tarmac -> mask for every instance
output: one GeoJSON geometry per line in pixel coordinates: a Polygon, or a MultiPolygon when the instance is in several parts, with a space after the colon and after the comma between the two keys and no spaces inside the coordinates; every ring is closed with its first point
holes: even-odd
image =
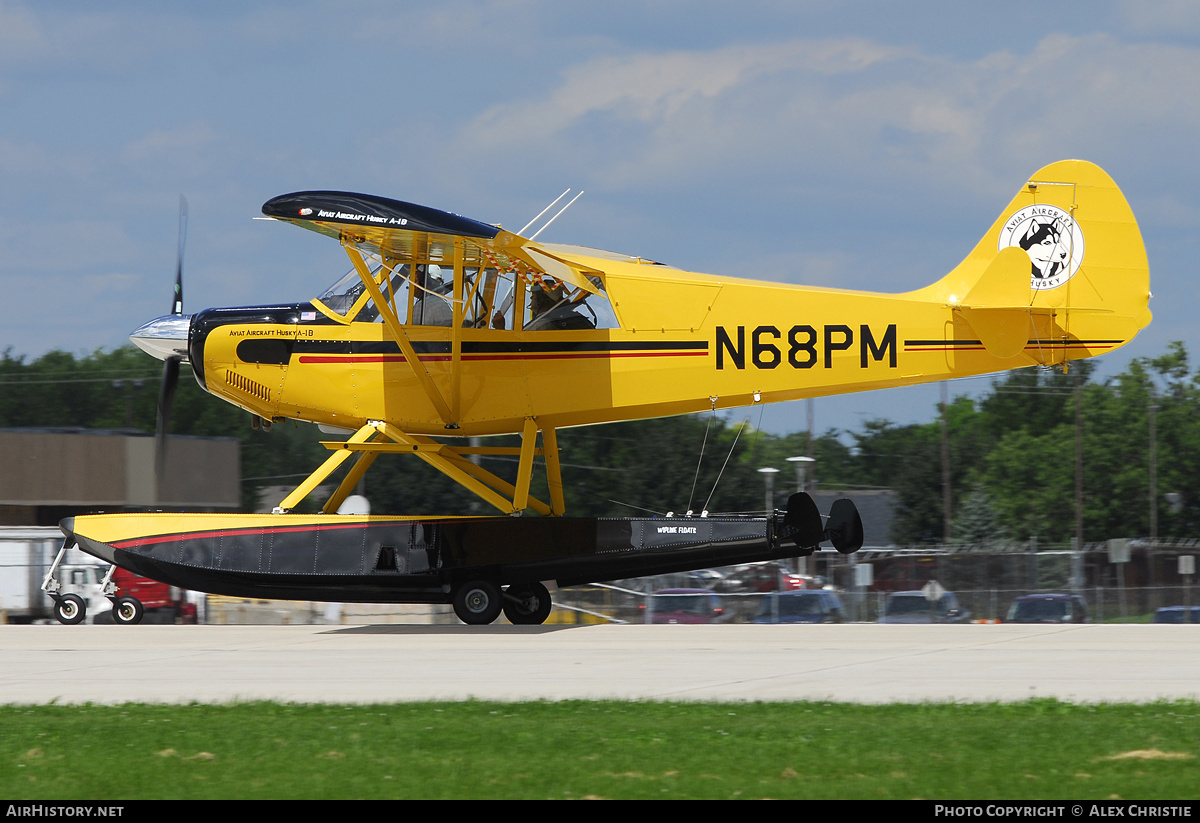
{"type": "Polygon", "coordinates": [[[303,703],[358,703],[474,699],[499,701],[593,699],[681,701],[989,702],[1047,698],[1089,703],[1200,699],[1200,626],[1144,625],[751,625],[608,625],[536,627],[437,625],[286,626],[54,625],[0,626],[0,704],[159,702],[170,703],[270,700],[303,703]]]}

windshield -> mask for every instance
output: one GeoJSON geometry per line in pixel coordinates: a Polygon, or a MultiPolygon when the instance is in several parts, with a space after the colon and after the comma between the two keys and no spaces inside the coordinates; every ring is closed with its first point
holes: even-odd
{"type": "Polygon", "coordinates": [[[825,611],[822,604],[820,595],[794,595],[788,594],[769,598],[763,601],[757,616],[767,616],[777,613],[782,616],[822,615],[825,611]]]}
{"type": "Polygon", "coordinates": [[[655,594],[654,599],[654,608],[656,612],[676,612],[701,615],[712,613],[713,607],[708,595],[698,594],[681,594],[655,594]]]}
{"type": "MultiPolygon", "coordinates": [[[[316,298],[331,311],[344,316],[352,308],[362,294],[365,288],[356,270],[352,269],[324,292],[316,298]]],[[[372,270],[373,274],[378,271],[379,265],[378,261],[371,261],[373,265],[372,270]]]]}
{"type": "MultiPolygon", "coordinates": [[[[316,299],[334,314],[361,322],[382,322],[382,317],[372,298],[367,295],[363,282],[356,269],[353,268],[316,299]]],[[[383,263],[379,258],[367,256],[367,267],[386,300],[395,307],[402,323],[407,314],[408,300],[409,266],[405,264],[389,268],[390,276],[382,278],[383,263]]]]}
{"type": "Polygon", "coordinates": [[[927,613],[935,609],[934,604],[922,595],[892,595],[888,600],[886,606],[886,615],[895,616],[922,613],[927,613]]]}
{"type": "Polygon", "coordinates": [[[1036,600],[1022,600],[1014,602],[1009,614],[1008,620],[1061,620],[1067,618],[1070,613],[1069,603],[1065,600],[1058,600],[1038,599],[1036,600]]]}

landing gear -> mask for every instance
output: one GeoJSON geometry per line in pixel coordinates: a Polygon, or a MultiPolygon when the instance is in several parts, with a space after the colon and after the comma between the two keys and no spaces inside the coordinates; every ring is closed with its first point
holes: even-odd
{"type": "Polygon", "coordinates": [[[467,625],[486,625],[491,623],[499,616],[502,607],[501,594],[498,586],[487,580],[474,580],[462,584],[456,591],[453,604],[456,615],[467,625]]]}
{"type": "Polygon", "coordinates": [[[546,587],[539,582],[520,584],[514,584],[509,587],[504,596],[503,611],[507,619],[514,625],[539,625],[545,622],[552,608],[551,597],[546,587]]]}
{"type": "Polygon", "coordinates": [[[133,597],[126,596],[115,599],[112,611],[112,618],[115,624],[135,625],[141,622],[144,614],[144,608],[140,601],[133,597]]]}
{"type": "Polygon", "coordinates": [[[57,619],[63,624],[72,625],[82,622],[86,615],[86,605],[83,599],[73,594],[66,594],[57,598],[55,603],[54,612],[57,619]]]}

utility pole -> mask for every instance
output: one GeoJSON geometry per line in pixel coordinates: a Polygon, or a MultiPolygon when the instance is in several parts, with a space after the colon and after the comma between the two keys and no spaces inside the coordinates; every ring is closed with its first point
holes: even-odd
{"type": "Polygon", "coordinates": [[[1157,541],[1158,535],[1157,490],[1157,449],[1156,426],[1156,414],[1159,409],[1156,396],[1152,388],[1152,403],[1148,406],[1149,418],[1149,498],[1150,538],[1152,550],[1157,541]]]}
{"type": "Polygon", "coordinates": [[[948,389],[946,380],[941,382],[941,466],[943,501],[943,544],[950,544],[952,537],[952,508],[950,464],[948,434],[948,389]]]}
{"type": "Polygon", "coordinates": [[[814,398],[807,398],[807,445],[806,456],[810,459],[807,468],[805,487],[798,490],[805,491],[811,495],[815,492],[816,480],[814,461],[814,398]]]}
{"type": "Polygon", "coordinates": [[[1154,384],[1151,383],[1151,401],[1148,406],[1149,420],[1149,476],[1148,480],[1149,492],[1150,544],[1147,550],[1150,573],[1150,582],[1152,586],[1152,605],[1158,606],[1159,565],[1157,559],[1158,522],[1157,499],[1157,450],[1156,417],[1159,407],[1157,403],[1157,394],[1154,384]]]}
{"type": "Polygon", "coordinates": [[[1075,529],[1074,548],[1072,556],[1072,568],[1073,588],[1079,591],[1084,585],[1083,562],[1083,479],[1082,441],[1081,382],[1079,369],[1077,368],[1074,380],[1075,451],[1075,529]]]}

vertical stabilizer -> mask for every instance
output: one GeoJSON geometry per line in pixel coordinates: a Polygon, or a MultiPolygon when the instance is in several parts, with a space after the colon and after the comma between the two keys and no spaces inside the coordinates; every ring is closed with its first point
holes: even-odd
{"type": "Polygon", "coordinates": [[[943,301],[955,311],[956,323],[964,323],[991,355],[1012,358],[1023,352],[1044,366],[1104,353],[1127,343],[1151,321],[1148,264],[1144,244],[1134,216],[1121,190],[1101,168],[1085,161],[1070,160],[1053,163],[1036,172],[1020,190],[966,259],[943,279],[911,296],[943,301]]]}

